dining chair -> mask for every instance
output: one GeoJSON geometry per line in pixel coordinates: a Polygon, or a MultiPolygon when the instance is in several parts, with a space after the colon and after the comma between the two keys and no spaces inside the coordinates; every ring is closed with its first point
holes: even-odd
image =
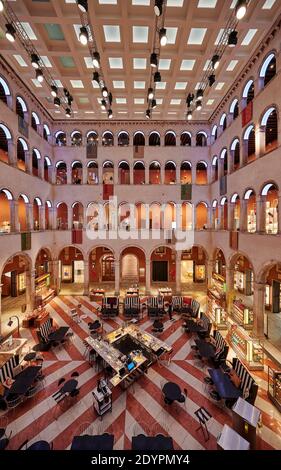
{"type": "Polygon", "coordinates": [[[58,386],[59,386],[65,382],[65,378],[61,377],[63,378],[60,378],[58,382],[58,386]]]}

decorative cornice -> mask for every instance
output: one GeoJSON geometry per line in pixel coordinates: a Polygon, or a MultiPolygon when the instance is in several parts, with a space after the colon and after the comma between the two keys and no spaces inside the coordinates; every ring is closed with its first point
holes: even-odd
{"type": "Polygon", "coordinates": [[[209,121],[192,121],[192,123],[188,122],[185,120],[164,121],[164,120],[111,120],[93,120],[89,121],[85,120],[78,120],[72,119],[70,120],[54,120],[53,123],[54,126],[64,126],[67,124],[84,125],[94,126],[98,127],[102,127],[106,124],[110,127],[124,125],[134,125],[132,126],[140,125],[143,127],[159,126],[163,126],[163,123],[165,123],[165,127],[170,126],[180,125],[191,129],[194,125],[199,126],[209,126],[209,121]]]}

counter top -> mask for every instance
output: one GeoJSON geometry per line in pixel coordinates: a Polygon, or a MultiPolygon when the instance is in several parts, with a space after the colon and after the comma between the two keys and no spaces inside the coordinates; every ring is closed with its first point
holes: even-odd
{"type": "Polygon", "coordinates": [[[224,425],[223,429],[217,441],[217,444],[224,450],[249,450],[251,444],[242,437],[235,431],[227,425],[224,425]]]}

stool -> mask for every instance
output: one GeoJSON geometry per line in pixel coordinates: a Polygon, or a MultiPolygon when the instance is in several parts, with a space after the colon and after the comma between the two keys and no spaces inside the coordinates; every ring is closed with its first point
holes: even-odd
{"type": "Polygon", "coordinates": [[[203,434],[205,442],[206,442],[210,439],[210,435],[207,427],[207,423],[212,417],[212,415],[203,407],[201,407],[195,411],[194,414],[195,414],[199,421],[200,425],[197,429],[197,430],[202,429],[203,434]]]}

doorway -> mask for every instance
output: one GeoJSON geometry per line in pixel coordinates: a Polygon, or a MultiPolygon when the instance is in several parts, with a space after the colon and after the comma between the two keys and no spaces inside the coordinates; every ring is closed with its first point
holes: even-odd
{"type": "Polygon", "coordinates": [[[152,261],[152,281],[155,282],[168,282],[168,261],[152,261]]]}

